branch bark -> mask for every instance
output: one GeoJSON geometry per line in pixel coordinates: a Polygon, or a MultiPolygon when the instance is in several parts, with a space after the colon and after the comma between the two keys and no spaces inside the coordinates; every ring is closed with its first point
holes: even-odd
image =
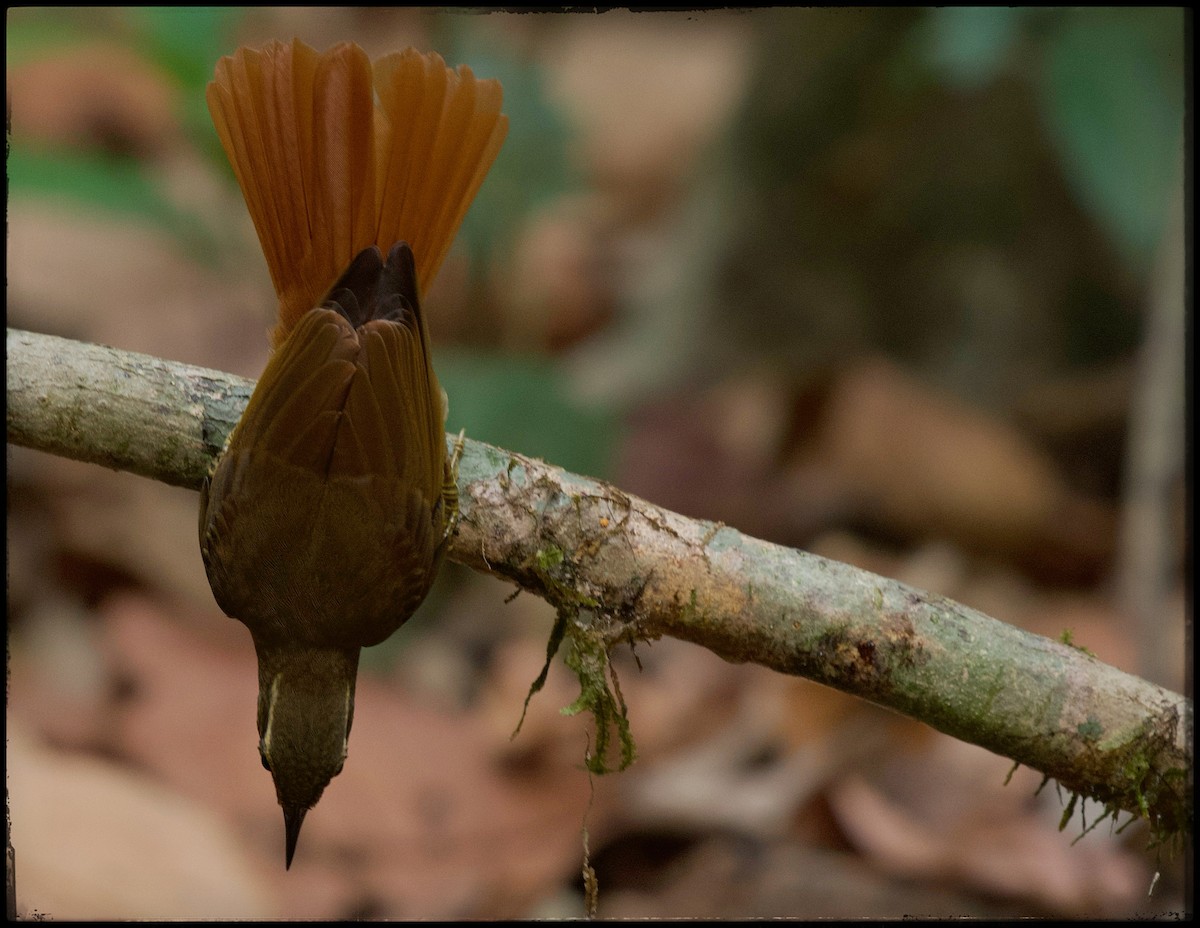
{"type": "MultiPolygon", "coordinates": [[[[749,661],[835,687],[897,711],[1043,772],[1072,791],[1151,820],[1159,834],[1190,835],[1192,812],[1192,701],[1105,664],[1080,650],[1015,628],[951,600],[828,559],[751,538],[723,525],[685,518],[606,484],[500,448],[467,440],[459,472],[461,520],[449,554],[453,560],[509,580],[566,610],[605,645],[670,636],[702,645],[731,662],[749,661]]],[[[9,329],[7,338],[9,442],[198,489],[254,387],[252,380],[104,347],[9,329]]]]}

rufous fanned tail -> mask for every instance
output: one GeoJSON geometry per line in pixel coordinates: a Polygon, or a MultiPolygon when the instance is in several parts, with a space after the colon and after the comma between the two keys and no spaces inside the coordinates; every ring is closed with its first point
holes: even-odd
{"type": "Polygon", "coordinates": [[[437,53],[422,54],[412,48],[371,61],[359,46],[341,42],[322,54],[295,38],[289,43],[275,41],[259,49],[243,48],[220,60],[206,94],[210,112],[251,214],[279,301],[279,318],[270,340],[278,348],[304,313],[318,305],[328,289],[362,249],[376,244],[385,256],[396,241],[405,240],[413,247],[420,290],[428,290],[474,197],[508,132],[499,81],[477,79],[466,65],[451,71],[437,53]]]}

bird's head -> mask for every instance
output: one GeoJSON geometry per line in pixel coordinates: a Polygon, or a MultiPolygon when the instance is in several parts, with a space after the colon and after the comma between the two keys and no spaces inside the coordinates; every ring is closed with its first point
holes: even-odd
{"type": "Polygon", "coordinates": [[[265,649],[259,646],[260,686],[258,721],[260,755],[264,767],[273,775],[278,801],[284,812],[286,840],[286,863],[289,868],[306,812],[316,804],[331,779],[341,772],[347,753],[348,737],[352,722],[358,650],[324,649],[265,649]]]}

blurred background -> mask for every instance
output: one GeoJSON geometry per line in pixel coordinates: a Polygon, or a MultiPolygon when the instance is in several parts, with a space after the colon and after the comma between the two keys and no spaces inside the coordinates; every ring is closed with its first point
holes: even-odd
{"type": "MultiPolygon", "coordinates": [[[[1190,685],[1184,338],[1185,12],[1175,9],[964,9],[484,15],[403,9],[9,9],[8,324],[257,377],[275,302],[251,224],[206,112],[204,89],[218,57],[241,45],[297,36],[320,49],[349,38],[375,56],[413,44],[503,83],[511,133],[427,301],[452,429],[598,477],[659,504],[906,581],[1054,639],[1066,634],[1104,660],[1180,692],[1190,685]]],[[[19,913],[60,918],[498,918],[582,916],[584,847],[598,877],[602,917],[1155,916],[1181,912],[1190,899],[1182,858],[1147,848],[1145,823],[1114,829],[1089,802],[1059,831],[1066,796],[1009,761],[832,690],[664,639],[615,656],[640,756],[626,773],[588,778],[589,718],[561,716],[578,688],[560,660],[511,741],[528,687],[541,668],[553,610],[507,584],[448,564],[422,611],[390,641],[364,654],[349,763],[308,818],[292,871],[284,873],[282,817],[256,752],[254,655],[248,632],[214,605],[197,549],[197,494],[10,446],[8,450],[8,779],[19,913]]]]}

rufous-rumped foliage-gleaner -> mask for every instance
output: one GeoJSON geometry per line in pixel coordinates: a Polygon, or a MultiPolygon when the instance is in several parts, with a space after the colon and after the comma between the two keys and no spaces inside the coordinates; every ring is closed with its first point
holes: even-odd
{"type": "Polygon", "coordinates": [[[429,336],[420,304],[507,132],[498,81],[476,79],[466,66],[450,71],[438,55],[406,50],[373,61],[356,44],[340,43],[322,54],[297,40],[238,50],[218,63],[206,100],[253,220],[279,302],[270,360],[201,493],[199,535],[205,568],[218,605],[250,629],[258,659],[259,691],[257,720],[262,763],[271,772],[285,821],[286,863],[290,866],[303,819],[346,760],[360,650],[383,641],[412,615],[429,590],[445,552],[457,514],[456,460],[447,454],[444,432],[446,401],[430,362],[429,336]]]}

